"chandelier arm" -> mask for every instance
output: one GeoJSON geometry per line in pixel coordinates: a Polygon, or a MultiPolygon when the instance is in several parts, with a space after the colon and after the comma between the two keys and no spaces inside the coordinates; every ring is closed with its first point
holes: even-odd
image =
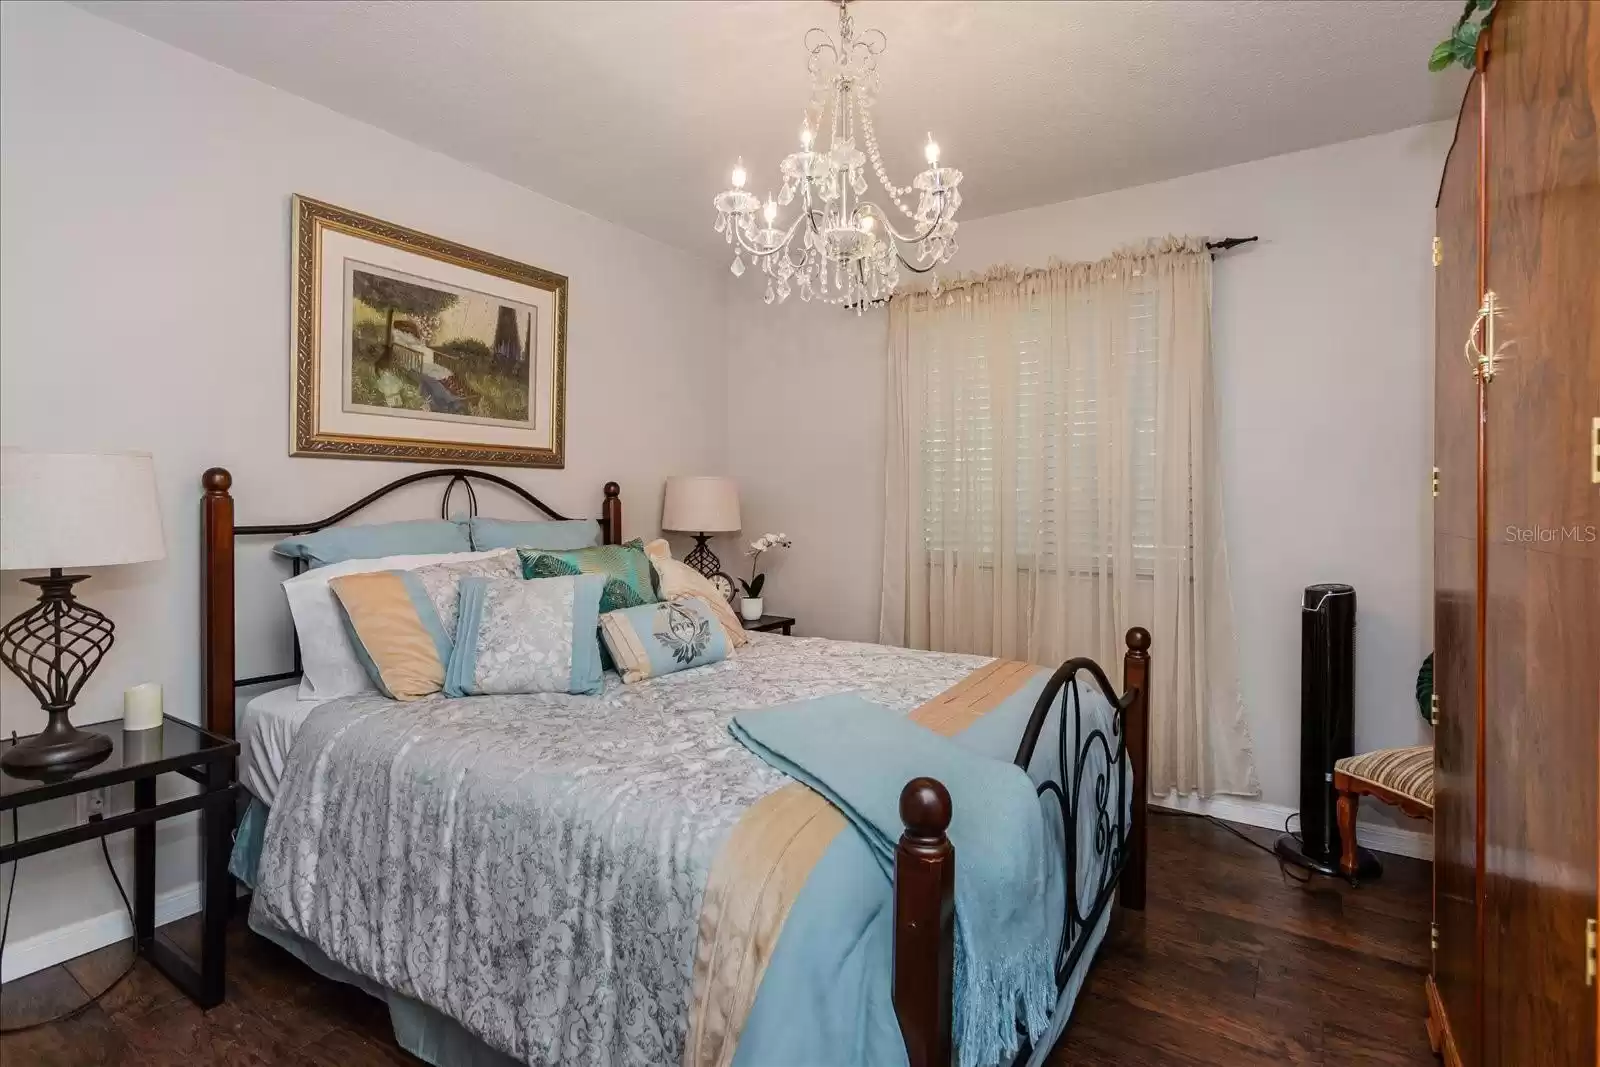
{"type": "MultiPolygon", "coordinates": [[[[735,223],[734,234],[738,246],[756,256],[767,256],[788,248],[792,241],[794,234],[801,222],[805,221],[814,213],[810,208],[797,216],[785,232],[782,240],[765,249],[748,240],[740,228],[735,223]]],[[[816,229],[816,222],[812,219],[811,226],[816,229]]],[[[736,216],[729,216],[736,219],[736,216]]]]}
{"type": "Polygon", "coordinates": [[[742,232],[735,232],[737,246],[757,257],[762,257],[771,255],[786,247],[792,238],[795,226],[791,225],[790,229],[786,231],[782,240],[769,247],[764,247],[748,240],[742,232]]]}
{"type": "Polygon", "coordinates": [[[920,275],[929,273],[937,269],[941,264],[938,262],[931,263],[924,267],[920,267],[914,264],[910,261],[896,248],[896,257],[903,267],[915,274],[920,275]]]}
{"type": "Polygon", "coordinates": [[[920,234],[915,233],[905,234],[897,230],[889,223],[886,212],[879,208],[878,213],[884,215],[883,224],[884,228],[893,236],[896,241],[918,243],[930,237],[947,218],[942,203],[939,215],[934,218],[920,234]]]}
{"type": "Polygon", "coordinates": [[[903,234],[894,228],[882,208],[878,207],[876,213],[882,216],[882,225],[896,241],[918,243],[925,240],[935,232],[940,225],[948,219],[947,210],[949,199],[946,191],[941,190],[939,194],[940,198],[940,209],[938,215],[929,222],[925,230],[920,234],[903,234]]]}

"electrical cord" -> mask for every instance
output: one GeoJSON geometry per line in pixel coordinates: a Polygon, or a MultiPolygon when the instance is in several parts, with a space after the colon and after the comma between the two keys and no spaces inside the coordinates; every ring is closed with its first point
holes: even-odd
{"type": "MultiPolygon", "coordinates": [[[[0,1028],[0,1034],[12,1034],[32,1030],[74,1018],[98,1002],[124,981],[131,973],[141,958],[135,943],[129,965],[101,991],[88,997],[85,1001],[69,1010],[48,1018],[13,1027],[0,1028]]],[[[9,927],[9,919],[20,872],[20,859],[13,862],[11,883],[7,893],[3,916],[0,920],[0,960],[2,960],[9,927]]],[[[109,855],[105,837],[100,837],[99,842],[104,861],[125,907],[131,928],[135,926],[131,904],[109,855]]],[[[12,808],[12,841],[20,840],[18,810],[12,808]]],[[[100,821],[101,816],[95,815],[90,818],[91,822],[100,821]]]]}
{"type": "MultiPolygon", "coordinates": [[[[1303,886],[1311,882],[1313,876],[1309,873],[1303,876],[1291,873],[1289,866],[1277,853],[1275,849],[1258,841],[1237,828],[1213,815],[1165,808],[1148,808],[1156,814],[1199,819],[1212,823],[1255,848],[1272,857],[1278,862],[1281,876],[1288,882],[1293,882],[1303,886]]],[[[1299,834],[1289,832],[1288,825],[1289,821],[1299,816],[1294,812],[1285,821],[1285,832],[1299,840],[1299,834]]]]}

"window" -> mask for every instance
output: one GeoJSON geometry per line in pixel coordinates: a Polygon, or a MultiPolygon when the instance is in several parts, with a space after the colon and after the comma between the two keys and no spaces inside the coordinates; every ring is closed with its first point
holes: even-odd
{"type": "Polygon", "coordinates": [[[1151,571],[1155,544],[1158,293],[1139,279],[1117,294],[1126,305],[1107,330],[1087,294],[1060,296],[1035,287],[1019,302],[968,305],[957,292],[912,320],[912,346],[925,368],[921,449],[924,547],[931,552],[975,553],[990,566],[1000,545],[1009,542],[1024,566],[1058,567],[1063,554],[1070,569],[1096,574],[1109,563],[1110,547],[1128,522],[1140,573],[1151,571]],[[1113,500],[1127,501],[1127,516],[1109,514],[1113,500]],[[1111,492],[1113,480],[1124,484],[1128,492],[1111,492]]]}

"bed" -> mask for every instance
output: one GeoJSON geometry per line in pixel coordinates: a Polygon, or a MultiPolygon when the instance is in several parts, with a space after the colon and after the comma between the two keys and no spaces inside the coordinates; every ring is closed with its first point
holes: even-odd
{"type": "MultiPolygon", "coordinates": [[[[1053,671],[978,657],[760,634],[722,663],[625,686],[610,673],[599,696],[430,698],[401,704],[372,693],[323,703],[298,699],[297,669],[245,679],[235,676],[235,540],[323,530],[406,485],[444,480],[443,516],[457,487],[476,514],[475,482],[494,483],[552,521],[565,518],[499,475],[462,469],[422,471],[395,481],[321,521],[237,527],[230,474],[215,467],[203,477],[203,657],[207,728],[241,740],[240,778],[253,799],[240,831],[236,869],[255,885],[250,925],[322,971],[388,1000],[401,1044],[433,1064],[681,1062],[687,1065],[905,1060],[913,1066],[954,1064],[955,855],[946,833],[953,814],[945,786],[920,775],[905,783],[898,808],[905,824],[880,901],[869,887],[824,893],[838,863],[854,833],[816,838],[826,802],[740,748],[727,731],[734,711],[854,692],[974,751],[1026,769],[1049,819],[1047,896],[1061,915],[1053,924],[1055,1002],[1049,1025],[1006,1058],[1014,1064],[1040,1063],[1065,1026],[1114,908],[1144,906],[1144,748],[1149,635],[1130,630],[1120,693],[1092,660],[1072,659],[1053,671]],[[237,688],[281,685],[253,698],[235,722],[237,688]]],[[[604,543],[621,543],[620,488],[606,485],[599,522],[604,543]]]]}

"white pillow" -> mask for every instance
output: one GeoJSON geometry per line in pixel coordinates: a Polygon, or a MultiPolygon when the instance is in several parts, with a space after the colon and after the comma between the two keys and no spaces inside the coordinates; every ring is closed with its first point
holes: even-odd
{"type": "Polygon", "coordinates": [[[406,555],[350,560],[318,567],[282,582],[300,644],[303,673],[297,697],[303,700],[323,700],[377,690],[356,655],[336,597],[329,585],[330,580],[343,575],[389,570],[411,570],[434,564],[491,558],[516,550],[504,549],[481,552],[406,555]]]}

